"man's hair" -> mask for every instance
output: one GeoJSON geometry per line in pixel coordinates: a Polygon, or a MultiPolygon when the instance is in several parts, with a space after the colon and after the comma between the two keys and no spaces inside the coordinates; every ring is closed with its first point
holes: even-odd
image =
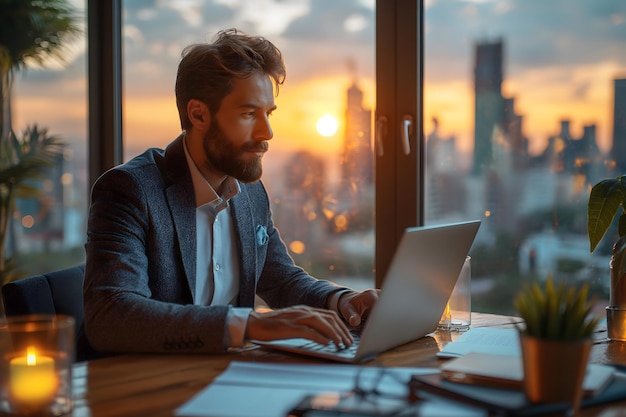
{"type": "Polygon", "coordinates": [[[198,99],[207,105],[212,115],[217,112],[224,97],[231,92],[233,79],[243,79],[260,72],[267,74],[274,82],[277,95],[279,86],[284,82],[286,71],[281,52],[269,41],[262,37],[249,36],[235,29],[219,31],[213,43],[195,44],[187,46],[182,52],[182,58],[179,65],[175,87],[176,100],[182,129],[187,129],[192,126],[187,112],[187,105],[190,99],[198,99]]]}

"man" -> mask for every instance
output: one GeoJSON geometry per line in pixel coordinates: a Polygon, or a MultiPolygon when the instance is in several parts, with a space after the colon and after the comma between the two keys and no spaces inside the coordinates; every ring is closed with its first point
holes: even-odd
{"type": "Polygon", "coordinates": [[[374,289],[358,292],[312,277],[295,265],[272,222],[269,199],[260,178],[262,173],[261,160],[273,135],[268,118],[275,109],[274,93],[284,81],[285,69],[280,51],[266,39],[228,30],[219,33],[213,43],[192,45],[183,51],[175,87],[177,104],[183,133],[164,150],[150,149],[132,160],[103,174],[94,185],[89,216],[84,293],[85,333],[91,346],[101,352],[218,352],[242,346],[246,340],[269,340],[292,337],[302,337],[319,342],[349,345],[353,342],[346,324],[357,326],[377,300],[378,292],[374,289]],[[256,293],[274,310],[265,313],[254,310],[256,293]]]}

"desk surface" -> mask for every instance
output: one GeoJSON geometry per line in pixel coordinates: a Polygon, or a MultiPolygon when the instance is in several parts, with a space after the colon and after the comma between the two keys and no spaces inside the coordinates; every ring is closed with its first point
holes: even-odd
{"type": "MultiPolygon", "coordinates": [[[[329,363],[322,361],[256,349],[219,355],[177,355],[127,354],[74,365],[73,379],[75,402],[72,416],[77,417],[158,417],[173,416],[174,410],[187,401],[213,381],[233,360],[281,363],[329,363]]],[[[456,338],[458,334],[442,332],[436,332],[433,337],[427,337],[397,348],[368,363],[369,366],[437,367],[443,362],[434,355],[446,344],[456,338]]],[[[626,363],[626,343],[608,341],[604,330],[597,333],[590,360],[595,363],[626,363]]],[[[479,313],[472,313],[472,327],[512,327],[517,318],[479,313]]],[[[582,416],[594,416],[609,409],[626,406],[625,401],[618,404],[612,404],[603,408],[597,407],[583,410],[582,416]]]]}

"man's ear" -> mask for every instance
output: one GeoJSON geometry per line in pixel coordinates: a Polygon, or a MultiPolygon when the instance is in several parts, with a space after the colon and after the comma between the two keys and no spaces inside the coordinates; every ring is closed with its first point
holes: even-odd
{"type": "Polygon", "coordinates": [[[195,99],[190,99],[187,104],[187,113],[190,120],[195,129],[202,130],[207,130],[210,124],[210,113],[207,105],[199,100],[195,99]]]}

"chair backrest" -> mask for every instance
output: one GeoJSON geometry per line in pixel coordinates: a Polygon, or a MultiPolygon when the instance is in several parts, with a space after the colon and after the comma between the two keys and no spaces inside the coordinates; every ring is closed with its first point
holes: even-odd
{"type": "Polygon", "coordinates": [[[83,322],[83,296],[82,291],[84,275],[84,263],[65,269],[20,279],[8,283],[2,286],[1,290],[6,317],[19,315],[36,314],[62,314],[71,316],[75,319],[76,339],[78,341],[78,334],[83,322]]]}

